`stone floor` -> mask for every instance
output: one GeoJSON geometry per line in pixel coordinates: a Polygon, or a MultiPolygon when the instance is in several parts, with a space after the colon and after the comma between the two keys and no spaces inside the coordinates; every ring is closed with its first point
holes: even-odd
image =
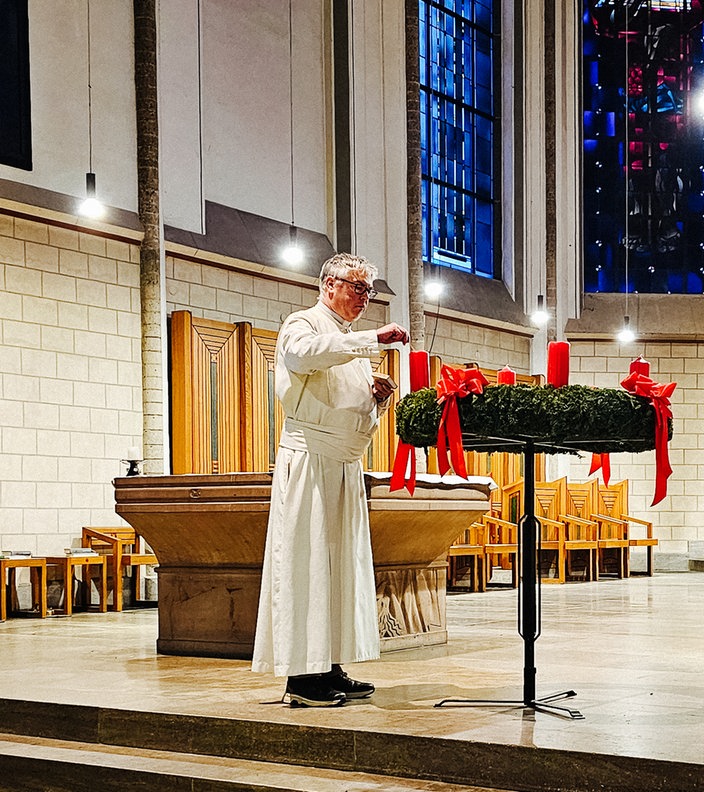
{"type": "Polygon", "coordinates": [[[0,625],[0,698],[92,706],[376,732],[627,757],[640,757],[699,765],[704,789],[704,629],[704,573],[667,573],[646,577],[542,587],[542,634],[535,645],[538,696],[572,688],[578,695],[563,703],[582,712],[579,720],[507,705],[434,707],[443,698],[522,700],[523,644],[516,631],[517,593],[510,589],[448,596],[449,643],[444,646],[387,653],[380,660],[347,668],[354,676],[375,681],[378,690],[373,697],[335,710],[293,709],[281,704],[282,680],[251,673],[246,661],[156,655],[157,613],[154,609],[40,619],[14,618],[0,625]]]}

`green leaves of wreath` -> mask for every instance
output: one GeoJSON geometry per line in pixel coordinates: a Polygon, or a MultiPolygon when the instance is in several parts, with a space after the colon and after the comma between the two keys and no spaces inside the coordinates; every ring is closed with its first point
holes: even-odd
{"type": "MultiPolygon", "coordinates": [[[[484,388],[484,393],[457,399],[465,450],[510,451],[499,439],[494,446],[488,438],[503,438],[520,441],[528,437],[546,446],[540,450],[562,454],[566,447],[593,453],[639,452],[655,448],[655,413],[648,398],[632,395],[622,390],[569,385],[558,388],[551,386],[497,385],[484,388]]],[[[422,447],[435,446],[442,409],[434,389],[427,388],[405,395],[396,407],[396,431],[400,438],[411,445],[422,447]]]]}

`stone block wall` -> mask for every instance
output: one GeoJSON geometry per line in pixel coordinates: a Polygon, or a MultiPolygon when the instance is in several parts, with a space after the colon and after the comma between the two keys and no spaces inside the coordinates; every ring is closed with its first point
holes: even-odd
{"type": "Polygon", "coordinates": [[[138,248],[131,243],[18,217],[0,215],[0,448],[3,470],[0,488],[0,542],[3,549],[26,549],[36,554],[63,553],[64,546],[79,545],[82,525],[117,525],[111,480],[125,471],[121,461],[130,445],[141,445],[141,388],[138,248]]]}
{"type": "MultiPolygon", "coordinates": [[[[704,499],[699,482],[704,473],[704,404],[701,399],[704,386],[704,344],[660,341],[621,346],[615,342],[571,340],[571,383],[616,388],[627,373],[632,359],[641,354],[651,363],[651,377],[658,382],[678,382],[671,400],[674,418],[674,432],[669,452],[673,473],[668,482],[668,497],[651,509],[655,477],[654,452],[612,455],[612,481],[629,480],[629,511],[633,516],[652,521],[654,534],[660,540],[654,556],[656,570],[687,571],[690,559],[704,543],[704,499]]],[[[569,478],[577,481],[587,479],[589,462],[569,461],[569,478]]]]}
{"type": "MultiPolygon", "coordinates": [[[[173,256],[166,256],[166,294],[168,315],[177,310],[188,310],[197,317],[232,323],[248,320],[255,328],[278,331],[283,321],[291,312],[313,306],[319,293],[317,284],[299,284],[295,282],[295,273],[291,273],[291,282],[277,280],[253,273],[242,272],[183,259],[173,256]]],[[[365,315],[356,325],[357,329],[368,329],[386,323],[387,307],[382,302],[370,303],[365,315]]]]}
{"type": "Polygon", "coordinates": [[[531,374],[530,366],[531,352],[531,337],[506,330],[490,328],[452,318],[438,317],[426,313],[425,348],[433,355],[439,355],[444,363],[458,366],[475,362],[481,367],[499,369],[508,365],[519,374],[531,374]]]}
{"type": "MultiPolygon", "coordinates": [[[[79,545],[82,525],[116,525],[122,521],[115,515],[112,479],[125,473],[127,467],[121,462],[130,446],[142,447],[139,245],[48,223],[0,214],[0,450],[3,466],[0,488],[0,550],[29,550],[36,555],[62,554],[65,547],[79,545]]],[[[287,313],[314,304],[318,286],[285,282],[167,256],[167,311],[186,309],[198,316],[230,322],[248,321],[258,328],[277,330],[287,313]]],[[[387,305],[374,302],[358,327],[374,327],[386,321],[387,305]]]]}

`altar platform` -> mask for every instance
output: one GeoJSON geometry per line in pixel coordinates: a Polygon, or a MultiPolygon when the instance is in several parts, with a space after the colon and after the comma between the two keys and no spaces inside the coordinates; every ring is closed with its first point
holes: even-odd
{"type": "Polygon", "coordinates": [[[284,684],[270,676],[252,674],[245,660],[156,655],[157,610],[92,613],[43,619],[16,618],[0,624],[0,732],[0,789],[87,789],[216,790],[434,790],[504,789],[515,790],[704,790],[704,630],[704,574],[694,572],[543,587],[542,634],[536,643],[537,695],[573,688],[578,695],[567,702],[585,716],[577,721],[520,707],[495,706],[433,707],[443,698],[522,699],[523,646],[516,632],[516,592],[510,589],[448,596],[449,644],[387,653],[378,661],[347,667],[352,675],[376,682],[374,697],[335,709],[293,709],[280,703],[284,684]]]}

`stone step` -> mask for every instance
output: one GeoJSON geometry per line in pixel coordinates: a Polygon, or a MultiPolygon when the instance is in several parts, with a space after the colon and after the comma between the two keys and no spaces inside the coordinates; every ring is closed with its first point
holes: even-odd
{"type": "MultiPolygon", "coordinates": [[[[704,778],[701,764],[569,750],[404,734],[395,732],[283,723],[270,721],[119,709],[115,708],[0,698],[0,726],[5,734],[47,740],[63,740],[117,753],[133,750],[143,755],[151,751],[169,751],[202,762],[239,761],[284,765],[298,773],[317,773],[319,768],[351,775],[368,773],[399,785],[405,780],[416,779],[415,783],[442,783],[464,789],[489,789],[576,792],[634,792],[668,790],[704,792],[704,778]]],[[[359,791],[353,784],[338,789],[359,791]]],[[[15,788],[4,786],[0,779],[0,792],[15,788]]],[[[168,792],[180,792],[180,788],[172,787],[168,792]]],[[[82,792],[81,786],[67,789],[82,792]]],[[[11,754],[2,761],[11,762],[11,754]]],[[[203,790],[217,787],[197,787],[203,790]]]]}
{"type": "Polygon", "coordinates": [[[499,792],[490,789],[432,781],[390,777],[383,775],[198,755],[0,734],[0,789],[15,792],[40,789],[44,792],[122,792],[126,789],[147,789],[151,792],[223,792],[236,790],[240,792],[399,792],[499,792]]]}

